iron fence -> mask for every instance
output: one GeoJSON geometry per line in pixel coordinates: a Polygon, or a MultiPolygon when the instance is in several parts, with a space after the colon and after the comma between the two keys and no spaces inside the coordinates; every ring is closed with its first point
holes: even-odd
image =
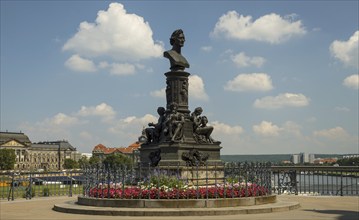
{"type": "Polygon", "coordinates": [[[272,166],[272,174],[273,172],[272,180],[273,192],[280,194],[285,193],[319,195],[329,195],[352,196],[359,195],[359,166],[341,166],[337,167],[331,166],[272,166]]]}
{"type": "Polygon", "coordinates": [[[223,163],[207,163],[202,166],[190,166],[177,163],[167,163],[155,168],[147,164],[138,164],[134,166],[128,166],[112,167],[102,164],[86,167],[81,170],[73,170],[61,172],[40,172],[6,171],[0,172],[0,199],[14,200],[20,198],[30,199],[34,197],[51,196],[64,196],[81,195],[102,198],[145,198],[152,199],[189,198],[193,199],[200,198],[219,198],[256,196],[274,193],[279,194],[287,193],[298,194],[325,195],[342,196],[346,195],[353,196],[359,196],[359,166],[342,167],[316,166],[272,166],[268,163],[223,163]]]}
{"type": "Polygon", "coordinates": [[[71,171],[59,172],[35,172],[13,171],[6,171],[0,172],[0,199],[13,200],[17,198],[23,198],[30,199],[34,197],[51,196],[61,196],[66,195],[71,196],[74,194],[83,194],[83,184],[84,178],[82,170],[69,170],[71,171]]]}
{"type": "Polygon", "coordinates": [[[153,199],[198,199],[258,196],[267,195],[271,193],[271,177],[270,164],[254,163],[226,163],[218,162],[216,163],[206,163],[203,165],[191,166],[181,163],[163,163],[156,167],[153,167],[149,164],[138,164],[134,167],[123,166],[117,167],[111,167],[104,164],[99,164],[95,166],[86,167],[84,170],[84,175],[86,179],[84,182],[84,196],[100,198],[153,199]]]}

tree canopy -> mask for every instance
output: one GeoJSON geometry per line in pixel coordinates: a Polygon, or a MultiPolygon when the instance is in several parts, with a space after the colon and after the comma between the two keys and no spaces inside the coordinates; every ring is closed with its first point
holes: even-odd
{"type": "Polygon", "coordinates": [[[78,162],[72,159],[65,159],[64,164],[64,168],[67,169],[74,169],[79,168],[79,166],[78,162]]]}
{"type": "Polygon", "coordinates": [[[117,166],[115,167],[120,167],[121,165],[132,166],[132,162],[131,158],[128,157],[124,155],[120,154],[110,154],[112,155],[108,155],[103,161],[104,164],[112,167],[117,166]]]}
{"type": "Polygon", "coordinates": [[[336,162],[341,166],[358,166],[359,164],[359,157],[354,157],[350,158],[346,158],[340,159],[336,162]]]}
{"type": "Polygon", "coordinates": [[[14,167],[16,160],[15,150],[13,149],[0,149],[0,170],[9,170],[14,169],[14,167]]]}

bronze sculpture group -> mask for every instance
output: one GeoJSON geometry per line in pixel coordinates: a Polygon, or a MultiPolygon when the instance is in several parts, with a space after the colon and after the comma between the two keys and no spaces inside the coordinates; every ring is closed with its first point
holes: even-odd
{"type": "Polygon", "coordinates": [[[186,72],[184,68],[189,68],[189,64],[185,57],[181,54],[181,48],[184,46],[185,38],[183,31],[179,29],[173,32],[170,38],[171,50],[165,51],[162,55],[170,61],[170,71],[165,73],[166,79],[166,107],[157,107],[157,112],[159,116],[157,123],[151,122],[144,131],[147,141],[141,147],[140,151],[141,157],[141,161],[150,163],[153,166],[157,166],[160,161],[171,162],[177,162],[184,161],[188,166],[203,165],[207,161],[220,161],[220,142],[214,140],[211,136],[214,128],[208,125],[208,121],[207,117],[202,115],[203,109],[197,106],[191,114],[188,105],[188,97],[189,79],[190,73],[186,72]]]}
{"type": "MultiPolygon", "coordinates": [[[[159,143],[167,141],[174,142],[183,142],[183,126],[186,120],[183,114],[177,111],[177,103],[171,103],[170,108],[166,111],[164,107],[158,107],[157,111],[159,115],[159,118],[157,123],[152,122],[148,124],[149,127],[145,129],[145,133],[147,138],[147,144],[155,143],[159,143]]],[[[201,107],[197,107],[191,115],[189,119],[193,124],[193,136],[197,143],[214,143],[214,139],[210,136],[213,130],[213,126],[207,126],[208,120],[206,116],[201,116],[203,111],[201,107]]]]}

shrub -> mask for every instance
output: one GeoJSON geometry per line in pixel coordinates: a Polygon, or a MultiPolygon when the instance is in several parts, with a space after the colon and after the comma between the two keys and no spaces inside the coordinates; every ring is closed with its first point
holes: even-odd
{"type": "Polygon", "coordinates": [[[49,196],[50,192],[49,188],[47,187],[43,188],[43,189],[42,193],[43,191],[43,196],[47,196],[45,197],[49,196]]]}

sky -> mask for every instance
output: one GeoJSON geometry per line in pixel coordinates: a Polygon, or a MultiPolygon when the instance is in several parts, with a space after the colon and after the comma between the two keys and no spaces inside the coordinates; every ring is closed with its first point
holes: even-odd
{"type": "Polygon", "coordinates": [[[169,61],[163,57],[163,52],[172,48],[168,39],[174,30],[183,29],[186,40],[182,53],[190,63],[189,94],[189,107],[191,111],[200,106],[214,128],[212,138],[222,142],[222,155],[241,154],[292,154],[301,152],[312,153],[359,153],[358,140],[358,60],[359,28],[358,1],[117,1],[1,1],[1,82],[0,107],[1,131],[24,132],[32,142],[66,140],[81,152],[89,152],[100,143],[108,147],[125,147],[136,141],[148,123],[157,121],[157,107],[166,105],[165,94],[165,73],[169,71],[169,61]]]}

